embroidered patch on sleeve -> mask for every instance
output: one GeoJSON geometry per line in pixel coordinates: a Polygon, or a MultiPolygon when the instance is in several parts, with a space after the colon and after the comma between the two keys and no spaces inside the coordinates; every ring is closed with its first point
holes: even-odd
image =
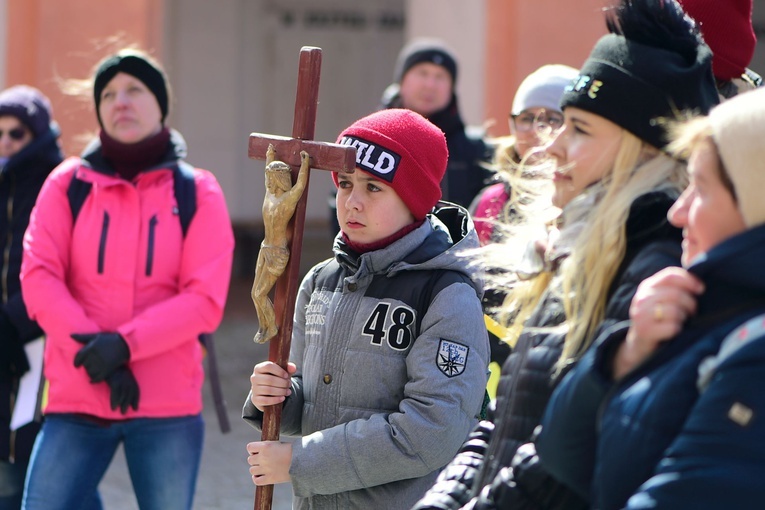
{"type": "Polygon", "coordinates": [[[440,371],[448,377],[454,377],[463,373],[465,369],[469,351],[469,347],[450,340],[440,339],[437,356],[436,357],[436,363],[440,371]]]}

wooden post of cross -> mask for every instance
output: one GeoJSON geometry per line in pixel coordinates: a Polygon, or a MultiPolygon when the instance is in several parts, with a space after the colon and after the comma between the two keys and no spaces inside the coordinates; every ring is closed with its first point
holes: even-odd
{"type": "MultiPolygon", "coordinates": [[[[334,171],[354,172],[356,163],[356,148],[336,144],[311,141],[314,137],[321,63],[321,48],[303,47],[300,52],[297,88],[293,123],[292,138],[256,133],[252,133],[249,138],[249,157],[253,159],[265,159],[269,144],[273,145],[276,153],[276,159],[291,166],[293,182],[297,179],[298,170],[301,163],[300,152],[305,151],[309,154],[312,168],[334,171]]],[[[297,205],[293,216],[287,228],[288,232],[290,257],[286,268],[274,287],[274,308],[279,326],[277,336],[271,340],[269,348],[269,360],[286,369],[289,358],[295,301],[300,279],[299,273],[308,186],[308,182],[297,205]]],[[[278,441],[282,406],[278,405],[266,408],[263,420],[261,441],[278,441]]],[[[256,487],[255,510],[271,510],[273,485],[256,487]]]]}

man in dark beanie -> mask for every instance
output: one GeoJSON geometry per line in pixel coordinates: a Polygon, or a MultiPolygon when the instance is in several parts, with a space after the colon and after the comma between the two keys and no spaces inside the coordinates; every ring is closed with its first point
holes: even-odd
{"type": "Polygon", "coordinates": [[[402,49],[398,57],[394,73],[394,80],[399,86],[399,94],[408,109],[414,110],[426,117],[434,114],[446,108],[452,100],[457,78],[457,65],[454,57],[449,49],[438,40],[426,39],[416,39],[402,49]]]}
{"type": "MultiPolygon", "coordinates": [[[[420,38],[413,40],[400,51],[394,70],[394,82],[384,90],[381,100],[381,109],[403,108],[418,112],[445,133],[449,156],[446,172],[440,184],[443,200],[468,207],[493,174],[482,165],[491,160],[492,150],[483,139],[483,129],[467,127],[461,118],[455,88],[458,71],[457,63],[452,51],[441,41],[436,39],[420,38]]],[[[333,236],[338,233],[339,227],[336,222],[333,190],[329,205],[333,236]]]]}
{"type": "Polygon", "coordinates": [[[41,359],[29,360],[24,345],[42,336],[42,329],[29,318],[21,293],[19,278],[22,255],[22,239],[28,225],[31,212],[43,183],[48,175],[63,159],[58,142],[59,128],[51,119],[51,106],[49,100],[37,89],[24,85],[17,85],[0,92],[0,249],[5,254],[0,260],[0,270],[2,274],[0,300],[0,508],[20,508],[24,477],[34,441],[41,424],[37,422],[26,423],[12,432],[11,428],[12,406],[16,399],[20,379],[29,369],[31,363],[41,364],[41,359]]]}
{"type": "Polygon", "coordinates": [[[455,89],[458,72],[457,62],[452,52],[442,41],[435,39],[415,39],[405,46],[399,54],[394,73],[394,83],[387,88],[382,98],[383,108],[396,107],[410,109],[421,114],[445,133],[449,152],[448,166],[441,184],[443,199],[467,207],[491,175],[480,163],[491,159],[491,152],[482,137],[477,134],[469,133],[460,115],[455,89]]]}

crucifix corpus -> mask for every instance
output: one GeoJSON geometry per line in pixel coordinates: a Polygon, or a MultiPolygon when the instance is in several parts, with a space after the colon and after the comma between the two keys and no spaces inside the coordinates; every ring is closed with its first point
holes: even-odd
{"type": "MultiPolygon", "coordinates": [[[[314,137],[322,53],[319,47],[303,47],[300,51],[296,98],[293,121],[292,138],[256,133],[249,135],[249,152],[250,159],[266,159],[266,193],[263,207],[264,237],[258,258],[252,296],[258,315],[259,329],[254,340],[264,342],[272,338],[269,348],[269,360],[286,369],[289,358],[295,301],[299,283],[299,273],[309,178],[308,167],[331,171],[354,172],[356,163],[356,148],[337,144],[312,141],[314,137]],[[271,287],[275,287],[273,305],[268,297],[271,287]]],[[[266,407],[263,420],[261,441],[278,441],[282,405],[266,407]]],[[[256,487],[255,510],[271,510],[274,485],[256,487]]]]}

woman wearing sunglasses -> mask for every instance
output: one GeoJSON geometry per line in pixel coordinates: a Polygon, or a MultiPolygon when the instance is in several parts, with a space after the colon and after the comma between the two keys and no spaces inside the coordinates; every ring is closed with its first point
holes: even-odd
{"type": "Polygon", "coordinates": [[[30,367],[24,348],[24,344],[41,336],[42,332],[37,323],[29,318],[21,295],[19,277],[22,254],[22,239],[38,194],[46,177],[63,160],[58,142],[59,128],[51,119],[50,101],[39,90],[21,84],[4,90],[0,95],[0,246],[2,253],[0,260],[0,355],[0,480],[4,480],[0,492],[0,508],[19,508],[25,473],[33,444],[40,425],[36,422],[31,422],[12,432],[10,428],[12,405],[16,398],[20,378],[30,367]]]}

